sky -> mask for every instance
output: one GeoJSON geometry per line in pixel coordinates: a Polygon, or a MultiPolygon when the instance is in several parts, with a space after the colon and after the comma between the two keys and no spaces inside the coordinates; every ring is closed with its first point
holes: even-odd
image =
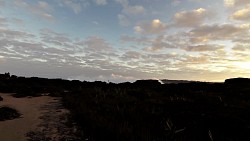
{"type": "Polygon", "coordinates": [[[250,0],[0,0],[0,73],[10,72],[11,74],[30,77],[34,76],[50,78],[76,79],[90,81],[104,81],[115,82],[134,81],[138,79],[165,79],[206,81],[221,82],[228,78],[237,77],[250,77],[250,0]]]}

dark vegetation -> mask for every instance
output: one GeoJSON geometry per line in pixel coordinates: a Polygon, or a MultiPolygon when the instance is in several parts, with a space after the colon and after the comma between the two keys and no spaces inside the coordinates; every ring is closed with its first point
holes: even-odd
{"type": "Polygon", "coordinates": [[[9,107],[0,107],[0,121],[10,120],[20,117],[21,115],[18,111],[9,107]]]}
{"type": "Polygon", "coordinates": [[[71,81],[59,79],[34,78],[28,78],[12,76],[8,73],[0,75],[0,92],[16,93],[15,97],[32,96],[39,96],[45,94],[62,97],[64,106],[70,110],[73,118],[79,126],[81,128],[83,139],[101,141],[105,140],[116,141],[187,141],[246,141],[250,140],[250,80],[241,78],[229,79],[222,83],[191,82],[162,84],[154,80],[140,80],[133,83],[122,83],[118,84],[101,82],[83,82],[75,80],[71,81]]]}

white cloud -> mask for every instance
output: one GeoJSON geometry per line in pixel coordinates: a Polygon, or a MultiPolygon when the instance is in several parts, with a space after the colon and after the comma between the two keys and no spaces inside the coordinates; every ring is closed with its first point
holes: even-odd
{"type": "Polygon", "coordinates": [[[158,34],[163,32],[167,29],[167,25],[158,19],[155,19],[153,20],[149,23],[143,23],[138,25],[134,27],[135,32],[137,33],[144,34],[144,33],[149,34],[158,34]]]}

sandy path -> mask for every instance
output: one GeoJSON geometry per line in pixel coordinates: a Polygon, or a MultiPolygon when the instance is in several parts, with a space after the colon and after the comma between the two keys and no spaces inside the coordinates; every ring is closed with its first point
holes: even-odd
{"type": "MultiPolygon", "coordinates": [[[[52,140],[50,141],[65,140],[61,138],[66,138],[67,132],[72,136],[75,131],[74,127],[69,128],[64,125],[67,120],[67,116],[65,115],[69,112],[63,108],[58,97],[57,98],[46,96],[27,98],[15,98],[8,94],[4,94],[0,93],[0,95],[4,100],[0,102],[0,106],[6,106],[11,107],[17,110],[22,114],[21,118],[10,120],[0,122],[0,141],[23,141],[30,140],[28,141],[39,140],[52,140]]],[[[67,136],[71,139],[72,137],[67,136]]]]}

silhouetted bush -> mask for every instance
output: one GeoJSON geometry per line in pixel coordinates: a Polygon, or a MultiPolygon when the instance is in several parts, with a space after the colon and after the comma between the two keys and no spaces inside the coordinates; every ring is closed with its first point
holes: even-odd
{"type": "Polygon", "coordinates": [[[0,121],[9,120],[10,120],[20,117],[21,115],[17,110],[7,107],[0,107],[0,121]]]}

